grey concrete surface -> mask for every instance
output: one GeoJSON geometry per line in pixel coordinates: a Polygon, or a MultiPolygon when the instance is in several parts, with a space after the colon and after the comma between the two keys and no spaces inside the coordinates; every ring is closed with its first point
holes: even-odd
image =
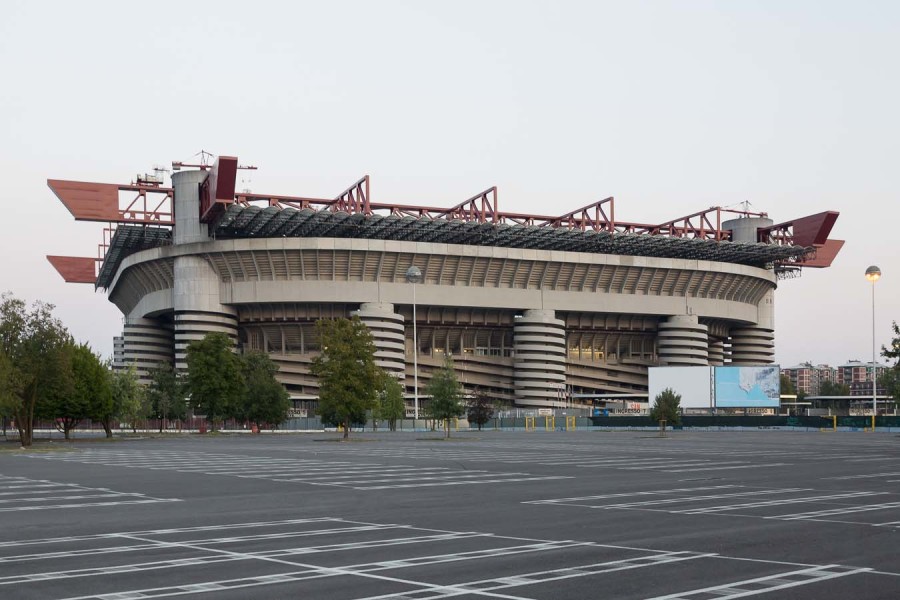
{"type": "Polygon", "coordinates": [[[369,598],[585,598],[706,600],[711,598],[900,599],[900,436],[894,433],[675,432],[663,439],[650,432],[487,432],[458,434],[444,442],[422,433],[355,433],[351,443],[338,442],[335,434],[188,436],[44,444],[31,451],[0,449],[0,598],[101,598],[105,600],[167,597],[364,599],[369,598]]]}

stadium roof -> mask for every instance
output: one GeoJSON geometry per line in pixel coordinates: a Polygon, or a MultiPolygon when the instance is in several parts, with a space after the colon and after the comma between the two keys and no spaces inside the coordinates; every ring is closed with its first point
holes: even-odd
{"type": "MultiPolygon", "coordinates": [[[[274,237],[375,239],[566,251],[618,255],[705,260],[768,268],[774,263],[795,260],[814,251],[813,247],[792,246],[758,243],[738,243],[708,239],[665,236],[458,220],[439,218],[336,212],[308,209],[251,206],[231,204],[216,225],[210,227],[216,239],[270,238],[274,237]]],[[[131,225],[120,225],[114,235],[96,283],[97,287],[105,288],[110,285],[122,259],[134,252],[171,243],[171,230],[131,225]]]]}

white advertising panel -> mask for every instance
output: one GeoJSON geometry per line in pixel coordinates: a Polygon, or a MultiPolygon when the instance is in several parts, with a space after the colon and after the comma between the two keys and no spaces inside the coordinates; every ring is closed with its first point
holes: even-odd
{"type": "Polygon", "coordinates": [[[741,366],[715,367],[715,406],[719,408],[774,407],[780,407],[780,367],[776,365],[755,367],[741,366]]]}
{"type": "Polygon", "coordinates": [[[651,407],[657,395],[667,388],[671,389],[681,397],[680,407],[685,408],[712,408],[712,367],[704,366],[694,367],[649,367],[649,400],[651,407]]]}

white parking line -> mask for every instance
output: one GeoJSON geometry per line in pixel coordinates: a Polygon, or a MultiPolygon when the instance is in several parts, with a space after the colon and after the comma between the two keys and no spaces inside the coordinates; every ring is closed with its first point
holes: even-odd
{"type": "Polygon", "coordinates": [[[872,571],[866,568],[847,568],[836,565],[826,565],[820,567],[816,567],[739,581],[733,583],[709,587],[662,596],[656,596],[647,600],[680,600],[700,596],[704,598],[729,599],[745,597],[768,593],[779,590],[817,583],[831,579],[872,571]],[[751,584],[755,589],[744,589],[751,584]]]}

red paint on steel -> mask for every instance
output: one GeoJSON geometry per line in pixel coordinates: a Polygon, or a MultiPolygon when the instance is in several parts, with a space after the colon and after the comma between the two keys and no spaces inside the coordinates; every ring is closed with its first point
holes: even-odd
{"type": "Polygon", "coordinates": [[[817,247],[813,257],[804,259],[799,266],[817,268],[825,268],[830,267],[837,255],[845,244],[844,240],[839,240],[829,239],[822,245],[817,247]]]}
{"type": "Polygon", "coordinates": [[[172,205],[172,189],[150,185],[114,184],[47,179],[48,186],[77,220],[85,221],[129,223],[143,223],[161,225],[174,225],[172,205]],[[137,194],[126,204],[121,207],[120,192],[133,192],[137,194]]]}
{"type": "Polygon", "coordinates": [[[49,254],[46,258],[67,283],[88,283],[93,284],[96,282],[95,265],[98,259],[86,257],[52,256],[49,254]]]}
{"type": "Polygon", "coordinates": [[[118,220],[118,185],[112,184],[47,179],[47,184],[53,192],[75,218],[77,220],[106,222],[118,220]]]}

